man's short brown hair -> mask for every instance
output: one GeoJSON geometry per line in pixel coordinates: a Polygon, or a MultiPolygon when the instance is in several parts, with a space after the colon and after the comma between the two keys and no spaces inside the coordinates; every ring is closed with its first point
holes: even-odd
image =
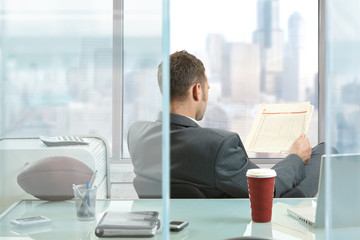
{"type": "MultiPolygon", "coordinates": [[[[178,51],[170,55],[170,94],[171,100],[175,100],[182,101],[186,98],[189,88],[193,85],[197,83],[201,84],[202,89],[204,89],[204,84],[206,80],[205,75],[205,68],[202,62],[197,58],[193,55],[183,50],[184,51],[178,51]]],[[[158,71],[158,82],[161,92],[162,90],[162,63],[159,64],[158,71]]]]}

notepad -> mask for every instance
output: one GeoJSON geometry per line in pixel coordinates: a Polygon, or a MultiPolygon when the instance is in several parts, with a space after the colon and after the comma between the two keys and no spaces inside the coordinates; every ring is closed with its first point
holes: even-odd
{"type": "Polygon", "coordinates": [[[245,147],[248,152],[257,152],[280,153],[289,153],[290,148],[294,141],[302,134],[306,134],[307,132],[314,107],[308,102],[302,102],[304,103],[284,104],[262,104],[260,105],[255,119],[245,143],[245,147]]]}
{"type": "Polygon", "coordinates": [[[160,221],[158,218],[158,211],[141,211],[127,212],[111,211],[107,211],[103,216],[96,228],[95,231],[96,236],[101,238],[104,237],[153,237],[156,233],[160,226],[160,221]]]}

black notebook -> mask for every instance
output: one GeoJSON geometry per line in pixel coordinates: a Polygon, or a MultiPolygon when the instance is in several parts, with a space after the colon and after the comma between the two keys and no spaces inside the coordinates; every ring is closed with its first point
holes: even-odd
{"type": "Polygon", "coordinates": [[[156,211],[143,211],[125,212],[113,211],[109,211],[105,213],[95,229],[95,233],[97,237],[153,237],[160,226],[160,221],[158,218],[159,213],[156,211]]]}

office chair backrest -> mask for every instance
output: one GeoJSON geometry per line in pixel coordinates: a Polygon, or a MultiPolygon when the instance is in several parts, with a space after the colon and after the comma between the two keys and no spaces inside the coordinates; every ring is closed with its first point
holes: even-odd
{"type": "Polygon", "coordinates": [[[162,198],[162,185],[161,181],[158,181],[140,176],[136,176],[133,181],[133,184],[139,198],[162,198]]]}
{"type": "Polygon", "coordinates": [[[171,183],[171,198],[207,198],[207,196],[198,188],[190,184],[186,183],[171,183]]]}
{"type": "MultiPolygon", "coordinates": [[[[136,176],[133,182],[134,186],[139,198],[162,198],[162,182],[154,180],[140,176],[136,176]]],[[[188,183],[171,183],[171,190],[170,192],[171,198],[207,198],[207,196],[198,188],[188,183]]]]}

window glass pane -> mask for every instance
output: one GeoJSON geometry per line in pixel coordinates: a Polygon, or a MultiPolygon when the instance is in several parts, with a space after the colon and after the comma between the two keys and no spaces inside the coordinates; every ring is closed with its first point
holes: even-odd
{"type": "Polygon", "coordinates": [[[331,141],[332,145],[336,147],[340,153],[355,153],[359,152],[360,146],[360,128],[358,121],[360,118],[360,99],[359,95],[360,85],[360,74],[359,70],[360,54],[360,36],[357,34],[358,30],[358,22],[353,20],[358,16],[357,10],[360,6],[360,2],[353,0],[349,1],[347,5],[343,5],[341,1],[333,0],[327,4],[330,6],[328,11],[327,46],[328,46],[326,58],[328,68],[327,75],[327,79],[329,94],[328,102],[326,102],[329,113],[328,122],[330,128],[328,132],[331,135],[327,137],[327,141],[331,141]]]}
{"type": "MultiPolygon", "coordinates": [[[[210,86],[210,92],[208,105],[204,120],[200,122],[202,126],[225,129],[239,133],[244,143],[248,134],[258,107],[262,103],[284,103],[310,101],[315,107],[308,133],[311,145],[316,145],[318,141],[318,105],[317,101],[318,93],[318,5],[317,1],[305,0],[259,0],[255,1],[239,0],[225,0],[220,2],[213,0],[173,0],[171,4],[171,52],[185,49],[200,58],[205,65],[210,86]]],[[[252,154],[251,157],[274,157],[277,155],[263,154],[252,154]]]]}
{"type": "Polygon", "coordinates": [[[328,145],[328,150],[327,154],[330,154],[330,147],[335,147],[341,156],[329,158],[327,170],[325,174],[327,186],[325,189],[327,192],[325,204],[326,208],[325,218],[327,221],[325,238],[330,239],[336,239],[344,236],[355,237],[356,233],[347,227],[357,225],[356,221],[353,217],[351,221],[347,221],[349,215],[356,218],[359,209],[356,204],[360,200],[359,188],[351,191],[351,197],[349,202],[340,207],[336,200],[336,196],[345,196],[349,194],[347,189],[342,186],[347,185],[359,186],[360,180],[357,176],[359,171],[359,158],[360,140],[359,136],[360,128],[358,123],[360,115],[360,100],[359,96],[360,82],[359,76],[360,76],[359,66],[360,58],[360,36],[358,33],[359,25],[358,10],[360,7],[360,2],[355,0],[347,1],[345,5],[343,1],[335,0],[325,1],[326,11],[326,55],[325,53],[326,79],[325,77],[327,94],[326,103],[326,125],[325,138],[328,145]],[[340,237],[338,230],[340,224],[343,230],[340,237]]]}
{"type": "MultiPolygon", "coordinates": [[[[164,61],[163,57],[168,59],[168,49],[164,50],[165,46],[169,43],[165,41],[168,37],[168,32],[162,30],[162,26],[168,24],[168,18],[162,18],[166,10],[165,1],[159,0],[154,1],[142,0],[124,1],[124,43],[123,76],[124,80],[123,85],[122,138],[123,142],[122,147],[122,158],[127,158],[131,157],[131,162],[134,170],[135,176],[133,180],[133,185],[139,198],[165,198],[168,194],[163,186],[163,181],[169,181],[167,175],[170,171],[163,171],[163,152],[166,148],[163,142],[167,136],[163,136],[163,117],[159,114],[162,110],[164,116],[169,115],[167,108],[169,101],[163,100],[159,89],[158,78],[158,66],[160,62],[164,61]]],[[[169,214],[165,201],[161,201],[162,207],[161,224],[163,231],[160,233],[164,239],[168,239],[168,218],[169,214]]],[[[141,210],[141,206],[135,201],[132,206],[132,211],[141,210]]],[[[164,130],[164,135],[169,133],[164,130]]],[[[169,81],[168,77],[165,81],[169,81]]]]}
{"type": "Polygon", "coordinates": [[[157,74],[158,66],[161,61],[161,54],[162,34],[161,30],[162,24],[161,7],[162,5],[160,0],[153,1],[139,0],[125,1],[124,12],[124,89],[123,112],[123,158],[129,158],[127,143],[127,135],[130,125],[135,122],[141,120],[155,121],[161,109],[161,94],[159,90],[157,79],[157,74]]]}
{"type": "Polygon", "coordinates": [[[0,50],[1,59],[0,63],[1,73],[1,136],[5,137],[16,136],[58,135],[69,134],[98,134],[111,141],[112,133],[112,11],[112,1],[82,1],[54,1],[36,0],[31,2],[20,0],[2,0],[0,16],[0,50]]]}

